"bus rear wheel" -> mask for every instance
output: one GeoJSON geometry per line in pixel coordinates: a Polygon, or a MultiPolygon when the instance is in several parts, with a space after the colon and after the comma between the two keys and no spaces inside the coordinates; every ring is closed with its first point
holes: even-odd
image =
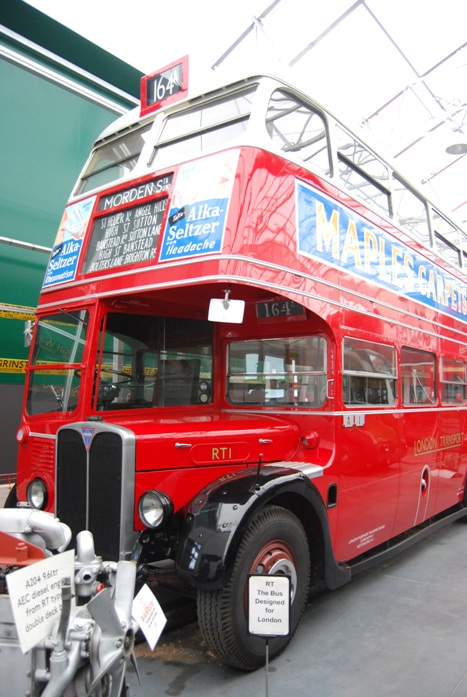
{"type": "Polygon", "coordinates": [[[290,575],[291,581],[291,598],[290,631],[289,636],[269,639],[269,657],[273,658],[280,654],[290,641],[298,625],[307,601],[310,575],[310,555],[305,531],[296,516],[286,509],[274,505],[258,511],[250,523],[241,542],[230,578],[222,589],[215,591],[198,591],[198,619],[201,631],[208,648],[226,663],[236,668],[247,671],[256,670],[265,664],[265,640],[248,633],[247,602],[248,575],[253,573],[290,575]]]}

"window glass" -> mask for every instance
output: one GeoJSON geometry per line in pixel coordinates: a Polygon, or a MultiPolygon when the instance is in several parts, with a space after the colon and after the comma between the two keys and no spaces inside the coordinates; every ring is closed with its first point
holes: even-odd
{"type": "Polygon", "coordinates": [[[233,404],[264,405],[287,405],[313,407],[319,407],[325,402],[327,381],[326,370],[326,341],[321,337],[287,338],[243,341],[230,343],[228,361],[228,399],[233,404]]]}
{"type": "Polygon", "coordinates": [[[151,164],[157,163],[158,168],[193,158],[202,152],[210,149],[221,148],[226,142],[238,137],[245,132],[247,124],[247,118],[228,124],[223,124],[212,130],[190,135],[182,139],[158,146],[151,164]]]}
{"type": "Polygon", "coordinates": [[[329,154],[325,122],[323,116],[307,105],[301,102],[291,95],[281,90],[276,90],[271,97],[268,107],[266,118],[266,127],[274,145],[284,152],[292,154],[308,164],[313,165],[326,174],[330,174],[329,154]]]}
{"type": "Polygon", "coordinates": [[[434,209],[432,211],[432,219],[435,237],[436,248],[441,256],[455,266],[459,266],[461,262],[460,254],[461,234],[465,243],[465,237],[460,230],[448,221],[434,209]]]}
{"type": "Polygon", "coordinates": [[[144,144],[144,136],[153,125],[150,123],[142,127],[134,129],[115,139],[98,146],[94,152],[76,190],[75,195],[81,194],[95,188],[118,180],[128,175],[135,167],[144,144]]]}
{"type": "Polygon", "coordinates": [[[346,131],[336,125],[335,133],[337,141],[337,150],[339,175],[346,189],[361,199],[370,207],[386,215],[390,215],[389,175],[387,166],[371,151],[346,131]]]}
{"type": "Polygon", "coordinates": [[[440,379],[441,401],[444,403],[464,403],[466,398],[466,366],[462,361],[450,358],[442,358],[441,363],[441,374],[440,379]]]}
{"type": "Polygon", "coordinates": [[[393,214],[395,218],[411,235],[415,239],[422,242],[425,246],[432,246],[431,242],[427,211],[425,203],[410,189],[401,181],[396,177],[394,177],[392,198],[393,206],[393,214]]]}
{"type": "Polygon", "coordinates": [[[402,398],[405,405],[431,405],[435,403],[436,397],[435,366],[435,358],[433,354],[427,352],[414,349],[402,348],[401,353],[402,398]]]}
{"type": "Polygon", "coordinates": [[[397,369],[395,347],[351,338],[346,338],[344,342],[343,359],[343,398],[344,404],[365,406],[382,405],[394,405],[397,397],[397,369]]]}
{"type": "Polygon", "coordinates": [[[80,370],[85,344],[88,319],[87,310],[74,313],[58,313],[48,317],[41,318],[38,322],[30,364],[27,405],[27,414],[34,415],[47,412],[70,411],[76,408],[78,401],[81,375],[80,370]]]}
{"type": "Polygon", "coordinates": [[[111,313],[107,317],[101,332],[99,355],[94,390],[94,405],[97,410],[122,409],[203,404],[212,401],[212,322],[197,320],[111,313]]]}
{"type": "Polygon", "coordinates": [[[159,142],[154,151],[150,164],[157,164],[158,168],[191,158],[206,150],[221,147],[227,142],[243,134],[247,126],[251,110],[253,98],[256,91],[256,85],[241,92],[236,92],[213,101],[204,103],[191,109],[182,111],[169,116],[165,121],[159,142]]]}

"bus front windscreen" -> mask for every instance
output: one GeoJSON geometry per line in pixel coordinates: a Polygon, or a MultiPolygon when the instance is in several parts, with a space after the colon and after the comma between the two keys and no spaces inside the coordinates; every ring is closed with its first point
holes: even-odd
{"type": "Polygon", "coordinates": [[[104,317],[101,329],[98,358],[93,393],[93,407],[98,411],[121,409],[152,408],[171,406],[186,406],[210,403],[212,394],[212,344],[213,340],[212,323],[203,320],[120,313],[110,313],[104,317]]]}

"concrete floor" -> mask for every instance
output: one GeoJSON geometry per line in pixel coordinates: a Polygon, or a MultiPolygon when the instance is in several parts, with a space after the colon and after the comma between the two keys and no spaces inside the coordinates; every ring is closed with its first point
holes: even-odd
{"type": "Polygon", "coordinates": [[[153,654],[144,643],[135,649],[142,683],[140,687],[132,666],[126,671],[131,697],[181,696],[200,697],[276,696],[335,697],[342,695],[349,697],[467,697],[467,524],[455,523],[433,535],[393,560],[355,577],[349,585],[321,596],[309,604],[296,635],[284,653],[270,664],[268,674],[263,670],[245,674],[225,666],[207,653],[195,624],[164,634],[153,654]]]}

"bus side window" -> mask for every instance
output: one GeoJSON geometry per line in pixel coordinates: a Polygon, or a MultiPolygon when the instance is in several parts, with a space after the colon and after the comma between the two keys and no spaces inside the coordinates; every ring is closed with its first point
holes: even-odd
{"type": "Polygon", "coordinates": [[[229,347],[227,386],[227,397],[231,404],[300,406],[312,408],[321,407],[326,401],[327,376],[326,355],[327,346],[324,338],[317,336],[307,337],[288,337],[281,339],[269,339],[232,342],[229,347]]]}
{"type": "Polygon", "coordinates": [[[457,404],[464,403],[466,399],[466,366],[464,362],[455,359],[443,357],[441,361],[440,380],[440,390],[441,402],[447,404],[457,404]]]}
{"type": "Polygon", "coordinates": [[[346,189],[361,199],[371,208],[385,215],[390,215],[390,192],[388,167],[373,152],[342,128],[336,125],[333,135],[337,138],[337,151],[338,175],[346,189]]]}
{"type": "Polygon", "coordinates": [[[394,347],[354,339],[346,338],[344,345],[343,360],[343,402],[347,405],[375,406],[380,405],[393,405],[396,400],[396,381],[397,375],[396,368],[395,351],[394,347]]]}
{"type": "Polygon", "coordinates": [[[274,145],[284,152],[292,154],[304,162],[317,168],[326,175],[330,175],[330,163],[327,133],[324,117],[314,109],[282,90],[276,90],[271,96],[266,116],[266,129],[274,145]]]}
{"type": "Polygon", "coordinates": [[[402,347],[401,352],[402,393],[403,405],[432,405],[436,400],[435,361],[435,356],[429,352],[402,347]]]}

